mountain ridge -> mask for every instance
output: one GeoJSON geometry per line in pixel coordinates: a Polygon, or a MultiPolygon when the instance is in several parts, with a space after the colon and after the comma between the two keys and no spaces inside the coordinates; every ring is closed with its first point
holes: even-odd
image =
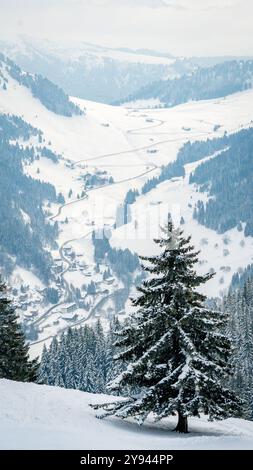
{"type": "Polygon", "coordinates": [[[196,101],[224,97],[253,87],[253,60],[239,61],[233,60],[214,65],[206,68],[198,68],[194,71],[191,71],[187,74],[171,79],[157,81],[149,85],[143,87],[133,95],[129,95],[125,100],[114,103],[117,104],[134,104],[136,102],[143,102],[143,107],[145,107],[145,102],[156,100],[159,102],[158,107],[172,107],[190,101],[196,101]]]}

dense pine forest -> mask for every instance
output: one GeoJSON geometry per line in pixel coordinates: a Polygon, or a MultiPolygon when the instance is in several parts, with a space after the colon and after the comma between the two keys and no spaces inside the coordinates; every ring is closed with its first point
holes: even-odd
{"type": "MultiPolygon", "coordinates": [[[[206,205],[203,202],[199,201],[195,209],[194,216],[200,223],[220,233],[223,233],[233,228],[242,223],[244,224],[244,236],[253,236],[253,204],[252,191],[253,169],[253,128],[236,133],[229,138],[225,137],[223,145],[228,147],[219,155],[199,165],[190,177],[190,183],[194,183],[198,185],[201,192],[207,192],[210,197],[206,205]]],[[[214,142],[216,148],[216,144],[222,144],[222,140],[214,142]]]]}
{"type": "Polygon", "coordinates": [[[246,281],[252,279],[253,279],[253,264],[250,264],[243,270],[239,273],[238,272],[233,275],[230,288],[230,291],[232,291],[237,288],[239,287],[243,287],[246,281]]]}
{"type": "Polygon", "coordinates": [[[120,373],[124,369],[124,365],[121,360],[117,362],[113,360],[118,348],[114,345],[117,331],[121,327],[119,322],[116,318],[111,321],[109,330],[105,333],[99,320],[93,328],[87,325],[76,330],[69,329],[67,333],[62,334],[59,340],[55,338],[48,349],[45,346],[42,355],[38,380],[41,383],[68,388],[77,389],[93,393],[106,393],[106,385],[120,373]]]}
{"type": "MultiPolygon", "coordinates": [[[[75,115],[82,115],[82,110],[69,100],[69,96],[65,94],[63,90],[43,76],[26,73],[23,73],[19,66],[18,66],[12,61],[0,53],[0,67],[4,64],[10,76],[20,84],[30,89],[34,97],[39,99],[44,106],[55,113],[68,117],[75,115]]],[[[4,88],[8,90],[8,82],[4,81],[4,88]]]]}
{"type": "Polygon", "coordinates": [[[232,338],[233,348],[232,362],[233,374],[231,378],[231,388],[243,399],[244,407],[244,417],[253,421],[253,333],[253,278],[252,273],[250,277],[243,276],[244,281],[239,288],[232,290],[229,295],[225,298],[223,307],[229,318],[229,332],[232,338]]]}
{"type": "Polygon", "coordinates": [[[43,183],[26,175],[23,169],[23,163],[33,161],[37,155],[34,148],[17,144],[13,145],[10,141],[15,138],[22,138],[26,140],[31,136],[40,137],[40,132],[24,122],[21,118],[1,114],[0,123],[1,128],[0,133],[1,175],[0,196],[1,200],[0,211],[0,219],[5,222],[0,224],[0,263],[6,275],[10,275],[16,265],[34,269],[46,283],[50,277],[50,268],[52,261],[49,252],[44,249],[46,242],[53,246],[58,232],[57,224],[47,223],[43,206],[44,202],[55,202],[57,198],[55,189],[50,183],[43,183]]]}
{"type": "Polygon", "coordinates": [[[140,266],[138,256],[130,251],[129,249],[122,249],[112,248],[110,244],[109,233],[108,235],[104,230],[95,232],[93,230],[92,239],[94,247],[94,257],[96,262],[98,263],[106,259],[114,272],[122,279],[124,280],[126,284],[130,283],[131,276],[140,266]]]}

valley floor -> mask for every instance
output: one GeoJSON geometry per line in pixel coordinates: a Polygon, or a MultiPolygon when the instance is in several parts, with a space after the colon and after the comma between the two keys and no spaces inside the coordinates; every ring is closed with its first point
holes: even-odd
{"type": "Polygon", "coordinates": [[[111,397],[103,395],[98,395],[46,386],[13,382],[1,379],[0,384],[0,449],[80,449],[84,450],[107,449],[160,449],[167,450],[184,449],[253,449],[253,422],[237,419],[230,419],[220,422],[211,423],[204,419],[190,419],[190,433],[184,437],[171,431],[175,424],[174,418],[164,420],[159,424],[154,424],[151,419],[143,428],[132,422],[123,422],[117,419],[97,420],[94,411],[89,407],[89,403],[111,401],[111,397]]]}

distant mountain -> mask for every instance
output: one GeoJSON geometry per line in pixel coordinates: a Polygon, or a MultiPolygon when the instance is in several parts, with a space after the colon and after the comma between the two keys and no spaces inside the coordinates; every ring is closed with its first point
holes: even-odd
{"type": "Polygon", "coordinates": [[[143,87],[135,93],[129,96],[125,101],[120,102],[125,103],[151,100],[155,99],[157,104],[163,107],[170,107],[193,100],[202,100],[223,97],[247,89],[252,88],[253,84],[253,60],[230,61],[214,65],[213,67],[201,68],[177,78],[158,81],[143,87]]]}
{"type": "Polygon", "coordinates": [[[151,57],[157,57],[166,58],[175,59],[176,57],[169,53],[164,53],[156,50],[148,49],[132,49],[125,47],[121,47],[117,50],[120,51],[125,52],[133,54],[150,56],[151,57]]]}
{"type": "Polygon", "coordinates": [[[0,41],[0,51],[8,56],[23,69],[33,74],[40,74],[55,83],[64,90],[66,94],[89,100],[106,103],[122,102],[127,97],[138,96],[143,94],[153,95],[157,92],[167,79],[178,79],[183,76],[195,72],[204,67],[209,68],[227,61],[241,58],[225,57],[195,57],[191,58],[175,57],[171,54],[149,49],[110,48],[83,42],[75,42],[59,43],[46,40],[39,40],[25,36],[21,36],[12,41],[0,41]]]}
{"type": "Polygon", "coordinates": [[[148,50],[133,50],[125,48],[117,49],[108,48],[85,43],[77,43],[59,44],[48,41],[41,41],[23,37],[14,42],[0,42],[0,50],[13,60],[24,70],[45,76],[64,89],[67,94],[94,101],[105,103],[110,103],[116,100],[120,100],[137,91],[141,87],[161,79],[173,78],[187,72],[194,70],[196,67],[192,61],[187,59],[175,58],[170,55],[148,50]]]}

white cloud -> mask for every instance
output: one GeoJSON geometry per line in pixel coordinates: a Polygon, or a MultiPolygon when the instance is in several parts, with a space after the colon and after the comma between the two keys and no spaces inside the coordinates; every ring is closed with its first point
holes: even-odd
{"type": "Polygon", "coordinates": [[[238,3],[243,3],[238,0],[65,0],[66,3],[72,3],[85,5],[102,6],[127,7],[149,7],[153,8],[164,7],[180,8],[192,10],[204,10],[216,8],[226,8],[234,5],[238,3]]]}
{"type": "Polygon", "coordinates": [[[137,8],[144,7],[156,8],[163,7],[181,8],[193,10],[203,10],[207,9],[228,7],[240,3],[242,4],[242,0],[0,0],[1,9],[7,8],[11,6],[19,8],[43,8],[49,6],[61,6],[68,7],[66,6],[74,7],[83,6],[91,8],[96,7],[111,7],[118,8],[133,7],[137,8]]]}

